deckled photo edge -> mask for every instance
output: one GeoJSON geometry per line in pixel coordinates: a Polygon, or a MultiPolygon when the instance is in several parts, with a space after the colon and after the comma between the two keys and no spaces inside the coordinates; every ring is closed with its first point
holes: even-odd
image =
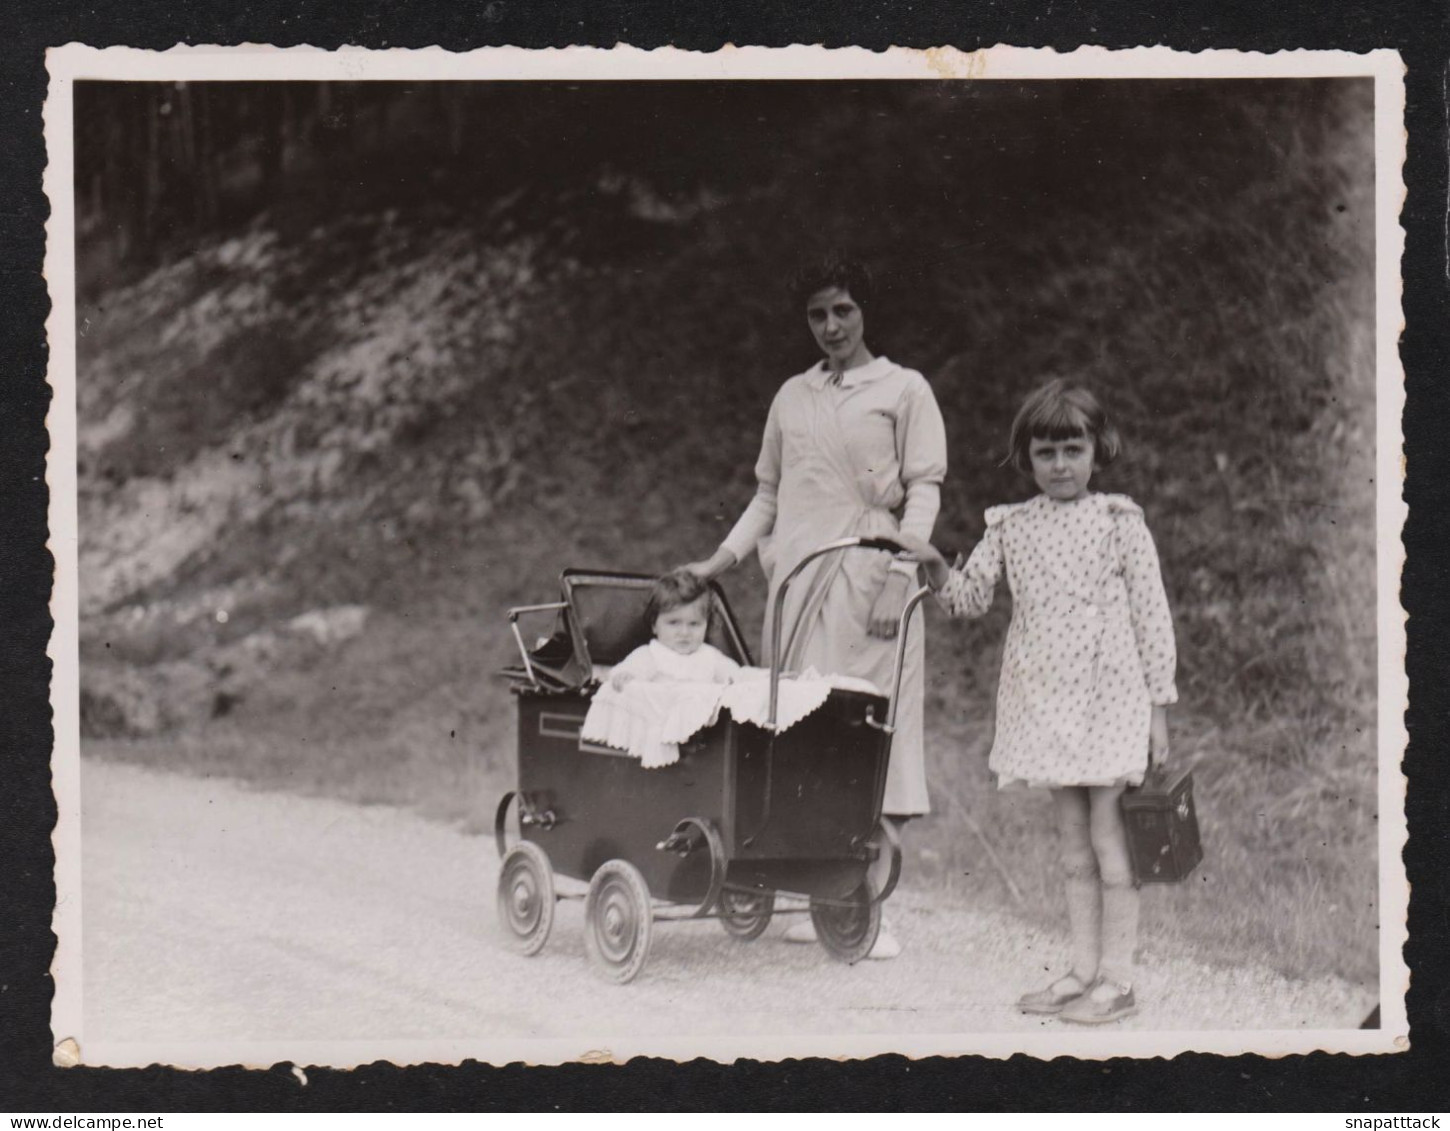
{"type": "MultiPolygon", "coordinates": [[[[44,113],[47,162],[43,185],[50,204],[45,265],[52,307],[45,324],[50,352],[49,546],[55,558],[51,647],[55,746],[51,763],[59,817],[53,836],[56,860],[54,1041],[78,1041],[80,1063],[145,1064],[158,1060],[202,1068],[236,1062],[365,1063],[378,1057],[342,1042],[311,1045],[264,1041],[237,1059],[216,1048],[200,1059],[173,1048],[151,1056],[127,1045],[100,1048],[102,1059],[89,1058],[82,1025],[80,780],[75,375],[74,215],[71,86],[82,79],[479,79],[776,78],[1072,78],[1373,76],[1375,83],[1377,366],[1377,488],[1380,724],[1379,769],[1382,1029],[1365,1031],[1143,1033],[909,1037],[886,1047],[872,1038],[843,1040],[837,1053],[824,1041],[785,1039],[745,1041],[752,1049],[771,1048],[767,1058],[719,1040],[695,1042],[678,1054],[636,1038],[603,1043],[621,1055],[780,1059],[792,1056],[979,1055],[1169,1056],[1188,1051],[1277,1055],[1314,1051],[1367,1053],[1408,1048],[1404,998],[1410,975],[1403,958],[1409,892],[1401,857],[1407,834],[1404,811],[1407,780],[1401,770],[1408,688],[1404,667],[1405,614],[1398,597],[1403,551],[1403,371],[1400,361],[1403,164],[1405,155],[1403,66],[1397,51],[1241,53],[1217,50],[1188,55],[1162,48],[1084,49],[1061,55],[1048,49],[1000,47],[967,54],[948,47],[928,51],[749,47],[705,53],[658,50],[575,48],[537,52],[501,47],[454,55],[434,49],[388,51],[187,47],[158,52],[71,44],[49,51],[50,86],[44,113]]],[[[490,1049],[489,1062],[565,1063],[598,1051],[556,1042],[520,1042],[510,1053],[490,1049]]],[[[432,1048],[454,1063],[480,1055],[450,1043],[432,1048]]],[[[408,1049],[427,1042],[386,1043],[390,1060],[415,1062],[408,1049]]]]}
{"type": "MultiPolygon", "coordinates": [[[[71,80],[66,75],[66,59],[78,53],[63,47],[47,54],[50,79],[43,114],[47,162],[42,181],[51,212],[46,225],[45,273],[51,306],[45,325],[49,357],[47,378],[53,394],[46,422],[50,443],[47,458],[49,549],[53,557],[52,632],[47,654],[52,661],[51,688],[53,747],[51,766],[57,818],[51,841],[55,855],[56,905],[51,919],[57,947],[50,967],[54,987],[51,1013],[53,1044],[78,1043],[82,1032],[81,867],[78,621],[78,506],[76,451],[73,159],[71,80]]],[[[71,1059],[68,1045],[56,1053],[61,1063],[71,1059]]]]}

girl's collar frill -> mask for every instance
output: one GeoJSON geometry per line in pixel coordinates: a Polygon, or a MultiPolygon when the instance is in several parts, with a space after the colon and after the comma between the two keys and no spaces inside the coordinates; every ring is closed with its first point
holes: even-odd
{"type": "Polygon", "coordinates": [[[1099,496],[1103,501],[1103,506],[1110,515],[1141,516],[1143,512],[1141,507],[1128,496],[1121,494],[1106,494],[1099,496]]]}
{"type": "Polygon", "coordinates": [[[1101,505],[1101,500],[1106,497],[1092,492],[1087,492],[1077,498],[1069,500],[1060,500],[1054,499],[1044,493],[1035,496],[1032,501],[1045,508],[1074,508],[1083,506],[1092,507],[1101,505]]]}
{"type": "Polygon", "coordinates": [[[1089,492],[1077,499],[1068,501],[1054,500],[1043,492],[1024,502],[999,505],[987,508],[984,515],[987,527],[998,526],[1016,516],[1033,512],[1049,512],[1059,509],[1086,507],[1110,516],[1142,516],[1142,508],[1129,497],[1122,494],[1105,494],[1089,492]]]}
{"type": "Polygon", "coordinates": [[[1055,507],[1062,508],[1086,506],[1113,515],[1142,515],[1142,509],[1126,494],[1088,492],[1076,499],[1064,501],[1054,500],[1044,493],[1034,497],[1030,502],[1044,508],[1055,507]]]}
{"type": "Polygon", "coordinates": [[[1020,503],[1005,504],[989,507],[985,512],[984,518],[987,526],[991,527],[1001,525],[1008,519],[1033,507],[1036,499],[1020,503]]]}

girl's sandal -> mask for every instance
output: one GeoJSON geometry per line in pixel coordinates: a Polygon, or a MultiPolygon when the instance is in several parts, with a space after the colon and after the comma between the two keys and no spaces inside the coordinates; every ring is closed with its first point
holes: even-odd
{"type": "Polygon", "coordinates": [[[1069,972],[1041,990],[1027,993],[1018,999],[1017,1007],[1022,1013],[1047,1015],[1060,1014],[1068,1004],[1079,1000],[1091,987],[1074,973],[1069,972]]]}
{"type": "Polygon", "coordinates": [[[1138,1010],[1132,989],[1099,976],[1088,990],[1063,1008],[1059,1015],[1061,1020],[1079,1024],[1102,1024],[1112,1022],[1136,1014],[1138,1010]]]}

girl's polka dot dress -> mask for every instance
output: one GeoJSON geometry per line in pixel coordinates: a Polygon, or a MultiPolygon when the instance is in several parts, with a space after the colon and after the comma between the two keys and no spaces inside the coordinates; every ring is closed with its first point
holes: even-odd
{"type": "Polygon", "coordinates": [[[989,607],[1004,569],[1014,601],[998,692],[996,731],[989,763],[1002,788],[1021,783],[1036,786],[1139,784],[1147,767],[1151,706],[1176,703],[1174,633],[1157,554],[1139,507],[1125,496],[1089,494],[1067,503],[1041,495],[1027,502],[987,509],[987,531],[964,567],[952,571],[938,596],[952,616],[981,616],[989,607]]]}

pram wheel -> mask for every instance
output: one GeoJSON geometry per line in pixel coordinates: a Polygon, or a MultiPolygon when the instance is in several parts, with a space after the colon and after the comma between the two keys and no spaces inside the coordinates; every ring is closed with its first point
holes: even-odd
{"type": "Polygon", "coordinates": [[[741,941],[751,941],[759,938],[771,922],[774,906],[774,893],[767,891],[746,891],[728,888],[721,891],[718,902],[721,925],[728,934],[741,941]]]}
{"type": "Polygon", "coordinates": [[[553,924],[556,899],[551,865],[546,853],[536,844],[522,840],[507,851],[500,867],[497,898],[499,917],[509,933],[511,945],[522,955],[537,954],[545,945],[553,924]]]}
{"type": "Polygon", "coordinates": [[[639,869],[623,859],[612,859],[601,865],[591,879],[585,905],[585,939],[588,952],[600,973],[610,980],[622,984],[634,979],[645,964],[652,938],[652,908],[648,887],[639,869]]]}
{"type": "Polygon", "coordinates": [[[864,880],[857,888],[842,900],[829,900],[813,897],[810,906],[810,916],[822,946],[836,959],[851,964],[865,958],[874,945],[880,930],[881,906],[874,899],[870,884],[864,880]]]}

